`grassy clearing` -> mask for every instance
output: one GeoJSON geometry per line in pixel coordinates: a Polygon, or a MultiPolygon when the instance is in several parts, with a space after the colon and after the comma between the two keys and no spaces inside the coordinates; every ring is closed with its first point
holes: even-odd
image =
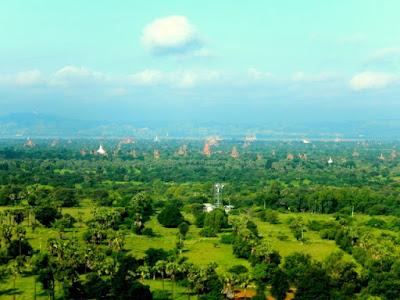
{"type": "MultiPolygon", "coordinates": [[[[258,227],[260,235],[275,249],[284,257],[296,251],[310,254],[315,259],[321,261],[333,252],[339,250],[334,241],[322,240],[317,232],[306,231],[305,235],[308,240],[304,243],[295,240],[287,222],[289,218],[301,216],[306,224],[309,220],[328,220],[334,218],[329,215],[323,215],[303,213],[292,213],[290,214],[279,214],[280,224],[271,224],[254,219],[258,227]],[[282,236],[288,238],[282,241],[282,236]]],[[[232,246],[219,243],[219,237],[213,238],[205,238],[200,236],[200,230],[191,224],[185,245],[183,255],[187,257],[189,261],[199,265],[205,265],[211,262],[217,262],[220,271],[228,269],[234,265],[241,264],[249,267],[247,260],[235,258],[232,252],[232,246]]],[[[171,249],[175,248],[177,229],[170,229],[162,227],[154,216],[146,223],[146,227],[152,228],[157,235],[156,237],[139,236],[127,231],[125,248],[133,255],[139,258],[144,256],[145,251],[149,248],[158,248],[171,249]]],[[[34,287],[34,278],[17,276],[16,287],[14,291],[12,278],[6,282],[0,283],[0,299],[12,299],[15,292],[18,299],[33,299],[34,287]]],[[[27,229],[27,237],[35,251],[47,247],[47,239],[51,237],[57,238],[61,235],[56,229],[39,227],[34,230],[27,229]]],[[[84,207],[82,208],[63,208],[61,212],[70,214],[76,218],[82,220],[73,231],[65,232],[66,236],[81,236],[87,226],[83,223],[91,218],[91,208],[84,207]]],[[[187,299],[186,290],[176,285],[176,299],[187,299]]],[[[149,280],[145,283],[150,285],[153,290],[162,288],[162,281],[149,280]]],[[[47,299],[47,295],[42,291],[39,282],[37,288],[37,299],[47,299]]],[[[366,216],[356,216],[354,220],[358,223],[365,223],[370,217],[366,216]]],[[[165,289],[170,289],[171,282],[165,281],[165,289]]],[[[353,258],[346,254],[347,259],[353,258]]],[[[0,212],[6,208],[0,207],[0,212]]]]}

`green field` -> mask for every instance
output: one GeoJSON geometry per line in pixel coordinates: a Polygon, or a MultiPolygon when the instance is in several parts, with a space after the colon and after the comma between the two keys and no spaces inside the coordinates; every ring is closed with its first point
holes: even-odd
{"type": "MultiPolygon", "coordinates": [[[[296,251],[309,254],[315,259],[321,261],[334,251],[340,251],[334,241],[321,239],[317,232],[305,231],[306,243],[295,240],[287,223],[288,218],[301,216],[306,223],[311,220],[329,220],[334,216],[306,213],[293,213],[287,214],[279,213],[280,224],[272,224],[260,221],[256,218],[252,218],[257,224],[260,235],[276,250],[284,257],[296,251]],[[287,240],[280,239],[281,236],[286,236],[287,240]]],[[[189,261],[199,265],[205,265],[211,262],[217,262],[219,271],[226,270],[235,265],[241,264],[249,267],[249,261],[236,258],[232,252],[232,246],[220,243],[219,237],[211,238],[202,237],[199,233],[200,229],[194,225],[190,225],[190,229],[186,239],[183,254],[189,261]]],[[[124,230],[125,238],[125,248],[138,258],[143,257],[146,250],[151,247],[158,248],[171,249],[175,247],[177,229],[170,229],[162,227],[154,216],[146,224],[147,228],[152,228],[156,235],[155,237],[139,236],[128,230],[124,230]]],[[[0,283],[1,299],[13,299],[13,294],[19,299],[33,299],[34,287],[34,278],[30,276],[17,276],[15,280],[15,290],[13,286],[13,280],[0,283]]],[[[34,232],[28,227],[27,237],[35,250],[44,249],[47,245],[47,239],[51,237],[60,238],[60,233],[54,228],[37,227],[34,232]]],[[[68,213],[77,218],[83,218],[82,222],[76,224],[76,228],[64,233],[70,237],[82,235],[86,227],[85,222],[91,217],[91,208],[85,208],[64,208],[62,213],[68,213]]],[[[162,281],[145,280],[153,289],[161,289],[162,281]]],[[[42,292],[39,282],[36,286],[37,299],[46,299],[47,295],[42,292]]],[[[176,297],[186,297],[184,289],[176,286],[176,297]]],[[[354,218],[356,222],[364,222],[371,217],[361,215],[354,218]]],[[[350,255],[345,254],[346,259],[353,260],[350,255]]],[[[0,211],[9,208],[1,206],[0,211]]],[[[191,219],[191,215],[186,215],[186,219],[191,219]]],[[[166,281],[168,288],[170,283],[166,281]]]]}

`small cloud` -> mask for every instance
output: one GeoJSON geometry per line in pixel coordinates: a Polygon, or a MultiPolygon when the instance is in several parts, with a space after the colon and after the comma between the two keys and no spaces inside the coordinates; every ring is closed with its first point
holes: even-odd
{"type": "Polygon", "coordinates": [[[156,70],[147,69],[137,73],[132,76],[132,80],[135,85],[150,85],[159,84],[164,80],[165,76],[162,71],[156,70]]]}
{"type": "Polygon", "coordinates": [[[202,55],[207,54],[207,51],[203,49],[203,43],[194,27],[185,16],[168,16],[168,17],[156,19],[145,27],[143,31],[141,40],[143,45],[147,50],[156,55],[181,54],[194,53],[192,54],[202,55]]]}
{"type": "Polygon", "coordinates": [[[188,88],[193,87],[201,84],[208,83],[215,83],[219,82],[222,77],[222,73],[218,71],[208,70],[198,71],[186,70],[182,71],[166,72],[158,70],[144,70],[131,76],[131,81],[135,85],[147,86],[162,85],[171,86],[169,87],[188,88]]]}
{"type": "Polygon", "coordinates": [[[273,78],[273,74],[268,72],[259,71],[258,69],[254,68],[249,68],[248,71],[248,73],[251,79],[256,80],[264,80],[273,78]]]}
{"type": "Polygon", "coordinates": [[[4,84],[13,86],[33,86],[42,84],[46,81],[43,75],[40,71],[36,70],[30,70],[28,71],[23,71],[18,73],[14,75],[2,76],[0,76],[0,84],[4,84]]]}
{"type": "Polygon", "coordinates": [[[396,68],[400,68],[400,47],[389,47],[385,48],[382,48],[377,50],[367,59],[366,64],[368,66],[376,68],[383,69],[382,70],[390,68],[391,69],[396,68]]]}
{"type": "Polygon", "coordinates": [[[297,72],[292,76],[291,81],[292,81],[296,83],[303,82],[318,82],[329,81],[335,79],[336,77],[338,77],[331,73],[327,73],[325,72],[317,74],[307,74],[303,72],[297,72]]]}
{"type": "Polygon", "coordinates": [[[384,88],[395,82],[398,78],[394,75],[389,73],[374,72],[366,71],[356,75],[350,80],[350,84],[351,88],[357,91],[361,90],[372,89],[379,89],[384,88]]]}
{"type": "Polygon", "coordinates": [[[65,66],[59,70],[54,73],[49,80],[49,85],[60,86],[67,86],[73,84],[91,84],[97,82],[104,82],[108,80],[108,78],[104,73],[94,71],[84,67],[69,66],[65,66]]]}
{"type": "Polygon", "coordinates": [[[43,76],[41,72],[37,70],[32,70],[30,71],[26,71],[18,73],[15,78],[15,81],[17,85],[26,86],[38,85],[44,82],[44,80],[43,76]]]}
{"type": "Polygon", "coordinates": [[[387,48],[383,48],[379,49],[372,55],[372,59],[381,59],[394,56],[400,56],[400,47],[389,47],[387,48]]]}

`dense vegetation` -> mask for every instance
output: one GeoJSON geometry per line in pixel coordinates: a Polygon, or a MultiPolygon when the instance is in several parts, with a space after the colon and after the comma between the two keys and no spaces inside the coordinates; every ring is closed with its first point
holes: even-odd
{"type": "Polygon", "coordinates": [[[203,142],[190,140],[153,142],[144,140],[135,143],[112,140],[102,141],[108,155],[95,154],[99,141],[91,140],[55,141],[41,140],[27,146],[19,140],[2,140],[0,148],[0,281],[0,295],[28,299],[34,294],[37,298],[68,299],[175,299],[192,296],[201,299],[247,298],[264,299],[268,294],[280,300],[293,296],[297,299],[397,299],[400,294],[399,232],[400,228],[400,161],[397,156],[398,143],[360,142],[317,142],[310,144],[295,142],[254,142],[250,145],[236,141],[222,141],[211,147],[211,157],[203,154],[203,142]],[[224,188],[219,197],[223,205],[234,205],[234,210],[227,212],[221,207],[204,213],[203,203],[215,203],[215,182],[224,182],[224,188]],[[233,146],[240,152],[231,155],[233,146]]]}

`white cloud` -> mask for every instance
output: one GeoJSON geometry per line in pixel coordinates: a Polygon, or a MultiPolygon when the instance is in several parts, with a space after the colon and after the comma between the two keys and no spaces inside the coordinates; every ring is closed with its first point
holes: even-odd
{"type": "Polygon", "coordinates": [[[389,73],[375,72],[366,71],[358,74],[353,77],[350,81],[350,87],[357,91],[359,90],[372,89],[379,89],[384,88],[395,82],[398,78],[394,75],[389,73]]]}
{"type": "Polygon", "coordinates": [[[42,74],[40,71],[36,70],[32,70],[30,71],[26,71],[18,73],[15,78],[16,85],[27,86],[35,85],[43,83],[44,79],[42,74]]]}
{"type": "Polygon", "coordinates": [[[0,76],[0,82],[1,84],[18,86],[33,86],[43,84],[45,81],[45,79],[41,72],[37,70],[31,70],[27,71],[23,71],[18,73],[14,75],[0,76]]]}
{"type": "Polygon", "coordinates": [[[297,72],[292,75],[291,80],[292,81],[296,83],[305,82],[319,82],[330,81],[337,78],[337,75],[330,73],[324,72],[316,74],[307,74],[303,72],[299,71],[301,72],[297,72]]]}
{"type": "Polygon", "coordinates": [[[248,70],[248,74],[252,80],[264,80],[273,78],[273,74],[269,72],[267,72],[259,71],[258,69],[254,68],[249,68],[248,70]]]}
{"type": "Polygon", "coordinates": [[[49,81],[49,85],[60,86],[66,86],[78,84],[78,85],[85,84],[91,84],[97,82],[106,82],[109,78],[104,74],[100,72],[94,71],[84,67],[80,67],[74,66],[69,65],[62,68],[50,76],[49,81]]]}
{"type": "Polygon", "coordinates": [[[383,48],[379,49],[372,55],[371,59],[375,59],[377,60],[384,59],[388,57],[396,56],[400,56],[400,47],[390,47],[386,48],[383,48]]]}
{"type": "Polygon", "coordinates": [[[162,71],[156,70],[147,69],[139,72],[133,75],[132,78],[133,83],[137,85],[149,85],[160,84],[164,80],[165,76],[162,71]]]}
{"type": "Polygon", "coordinates": [[[223,74],[219,71],[211,70],[188,70],[180,71],[168,72],[157,70],[143,70],[131,76],[132,81],[134,85],[149,86],[160,85],[164,85],[172,87],[184,88],[188,88],[208,83],[220,83],[223,78],[223,74]]]}
{"type": "Polygon", "coordinates": [[[168,17],[156,19],[145,27],[142,34],[142,43],[146,49],[155,54],[179,54],[191,52],[199,54],[207,54],[204,52],[197,52],[203,49],[202,43],[195,29],[185,16],[168,16],[168,17]]]}

